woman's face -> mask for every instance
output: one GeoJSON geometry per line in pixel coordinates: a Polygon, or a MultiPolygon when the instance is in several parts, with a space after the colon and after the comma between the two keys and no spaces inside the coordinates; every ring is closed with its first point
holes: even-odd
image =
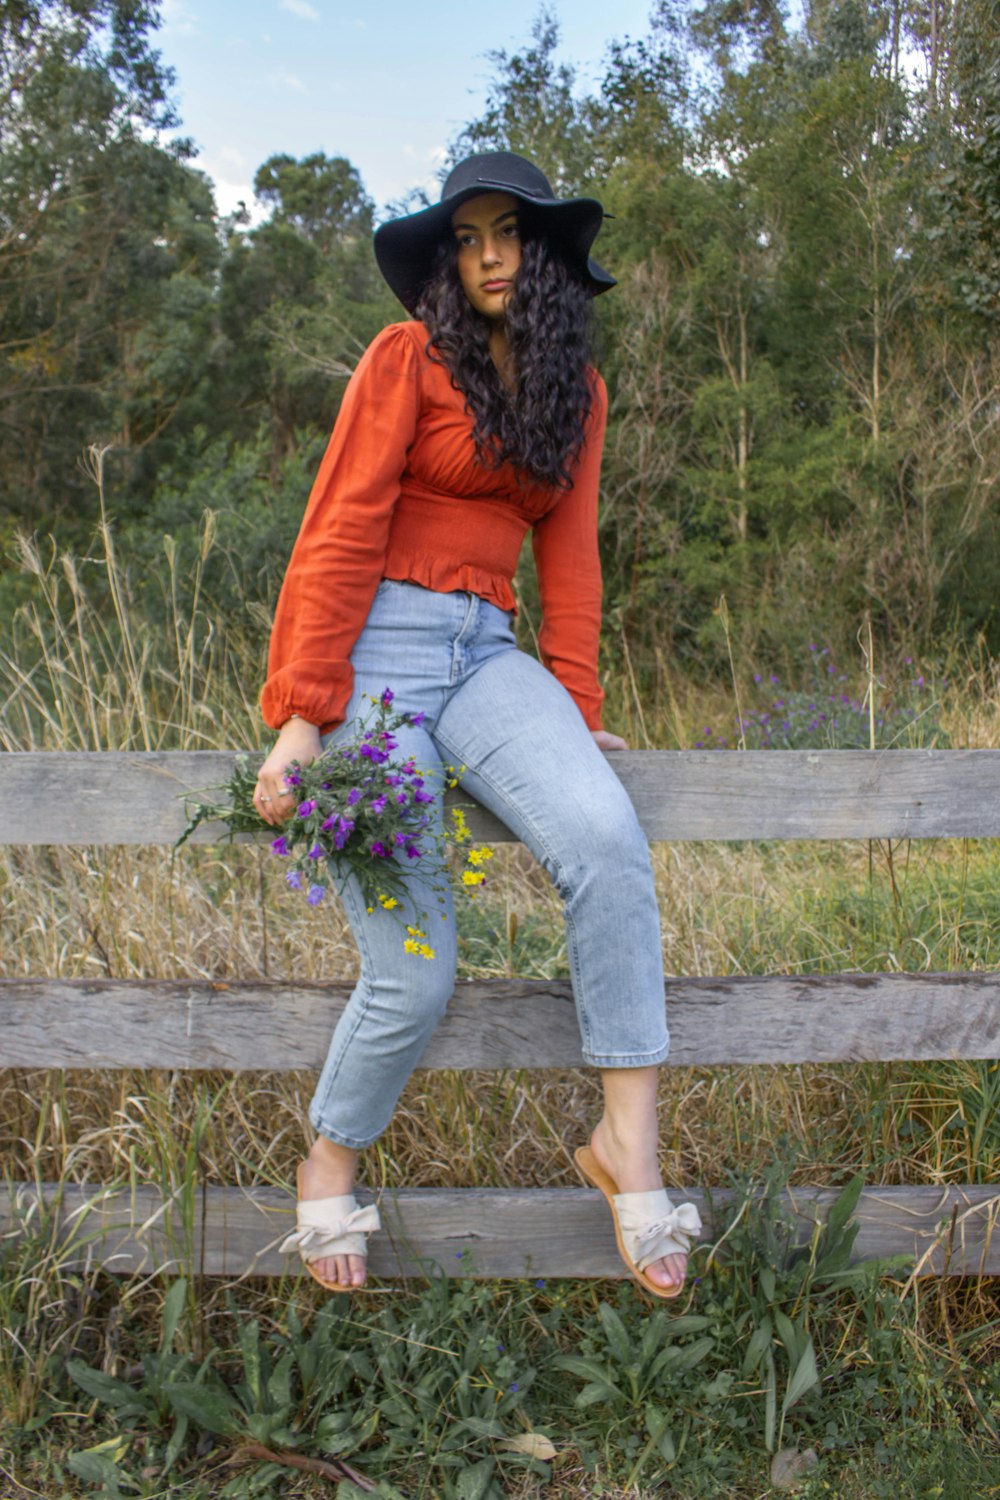
{"type": "Polygon", "coordinates": [[[521,261],[521,243],[518,227],[518,201],[512,194],[491,191],[466,201],[452,214],[452,225],[457,243],[457,265],[460,282],[467,297],[474,308],[488,318],[499,321],[503,319],[506,305],[521,261]]]}

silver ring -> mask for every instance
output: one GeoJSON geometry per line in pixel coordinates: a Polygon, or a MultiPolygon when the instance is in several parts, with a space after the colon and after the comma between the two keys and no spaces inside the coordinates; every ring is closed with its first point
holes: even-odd
{"type": "Polygon", "coordinates": [[[261,795],[260,800],[262,802],[271,802],[273,799],[270,797],[261,795]]]}

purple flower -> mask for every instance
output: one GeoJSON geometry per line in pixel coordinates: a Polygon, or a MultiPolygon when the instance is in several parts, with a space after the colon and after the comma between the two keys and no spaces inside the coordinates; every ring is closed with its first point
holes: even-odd
{"type": "Polygon", "coordinates": [[[395,844],[397,847],[401,847],[405,845],[407,840],[407,835],[400,831],[397,831],[395,835],[395,844]]]}
{"type": "Polygon", "coordinates": [[[407,857],[411,859],[417,859],[423,856],[423,851],[415,846],[407,846],[406,849],[407,857]]]}
{"type": "Polygon", "coordinates": [[[378,749],[371,745],[362,745],[360,753],[362,757],[368,758],[375,764],[384,764],[389,758],[386,752],[378,749]]]}
{"type": "Polygon", "coordinates": [[[373,857],[388,857],[390,851],[380,842],[376,841],[371,844],[370,848],[370,852],[373,857]]]}
{"type": "Polygon", "coordinates": [[[307,857],[312,860],[318,860],[324,857],[324,851],[321,845],[317,843],[309,851],[307,857]]]}
{"type": "Polygon", "coordinates": [[[394,700],[394,695],[388,686],[384,690],[380,699],[382,706],[389,707],[394,700]]]}
{"type": "Polygon", "coordinates": [[[312,884],[309,888],[307,899],[310,905],[316,906],[324,899],[326,892],[326,888],[320,884],[312,884]]]}
{"type": "Polygon", "coordinates": [[[292,772],[287,772],[284,778],[284,782],[286,786],[296,786],[301,784],[301,778],[296,774],[292,772]]]}
{"type": "Polygon", "coordinates": [[[288,856],[289,850],[286,837],[282,835],[272,841],[271,846],[274,852],[280,856],[288,856]]]}
{"type": "Polygon", "coordinates": [[[379,814],[384,811],[387,801],[387,797],[383,794],[371,801],[370,806],[372,812],[379,814]]]}
{"type": "Polygon", "coordinates": [[[408,717],[408,722],[415,727],[422,725],[426,717],[426,713],[422,711],[408,717]]]}
{"type": "Polygon", "coordinates": [[[418,789],[414,791],[414,801],[419,804],[432,804],[435,800],[434,794],[418,789]]]}
{"type": "Polygon", "coordinates": [[[401,768],[403,773],[407,775],[411,775],[416,771],[415,761],[412,756],[401,768]]]}
{"type": "Polygon", "coordinates": [[[406,792],[403,792],[398,794],[395,800],[398,805],[402,806],[406,806],[408,800],[406,792]]]}
{"type": "Polygon", "coordinates": [[[317,803],[313,800],[305,800],[298,806],[297,813],[300,818],[306,818],[315,810],[317,803]]]}
{"type": "Polygon", "coordinates": [[[297,890],[301,889],[302,881],[302,876],[298,870],[293,869],[286,874],[286,879],[287,883],[292,889],[297,890]]]}
{"type": "Polygon", "coordinates": [[[389,774],[384,777],[384,784],[390,786],[398,786],[402,784],[403,780],[401,776],[389,774]]]}
{"type": "Polygon", "coordinates": [[[354,821],[341,817],[338,822],[337,832],[335,836],[335,847],[339,850],[343,848],[346,842],[356,825],[354,821]]]}
{"type": "Polygon", "coordinates": [[[350,791],[347,798],[347,805],[351,806],[355,804],[361,799],[362,793],[360,789],[354,786],[350,791]]]}

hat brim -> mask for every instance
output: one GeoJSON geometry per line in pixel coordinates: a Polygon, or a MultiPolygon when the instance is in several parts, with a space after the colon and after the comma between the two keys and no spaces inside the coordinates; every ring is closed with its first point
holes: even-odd
{"type": "Polygon", "coordinates": [[[481,181],[478,185],[455,194],[437,204],[383,224],[374,233],[375,258],[385,280],[407,310],[413,313],[432,270],[436,252],[451,226],[452,215],[460,204],[491,190],[502,191],[515,196],[524,207],[526,223],[543,229],[558,241],[594,297],[618,284],[588,253],[604,218],[602,205],[596,199],[542,199],[519,193],[507,183],[481,181]]]}

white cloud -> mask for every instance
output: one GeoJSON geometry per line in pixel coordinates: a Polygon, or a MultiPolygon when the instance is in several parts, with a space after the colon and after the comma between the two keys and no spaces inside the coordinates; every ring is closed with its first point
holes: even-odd
{"type": "Polygon", "coordinates": [[[161,0],[162,30],[168,30],[177,35],[187,36],[197,34],[197,28],[192,15],[183,0],[161,0]]]}
{"type": "Polygon", "coordinates": [[[243,153],[233,147],[224,145],[219,150],[219,156],[227,165],[232,166],[238,169],[246,166],[246,159],[243,153]]]}
{"type": "Polygon", "coordinates": [[[302,80],[295,75],[287,71],[283,70],[271,76],[274,81],[303,94],[308,94],[309,90],[302,80]]]}
{"type": "Polygon", "coordinates": [[[311,21],[320,21],[319,12],[306,0],[280,0],[280,8],[288,11],[303,19],[311,21]]]}

